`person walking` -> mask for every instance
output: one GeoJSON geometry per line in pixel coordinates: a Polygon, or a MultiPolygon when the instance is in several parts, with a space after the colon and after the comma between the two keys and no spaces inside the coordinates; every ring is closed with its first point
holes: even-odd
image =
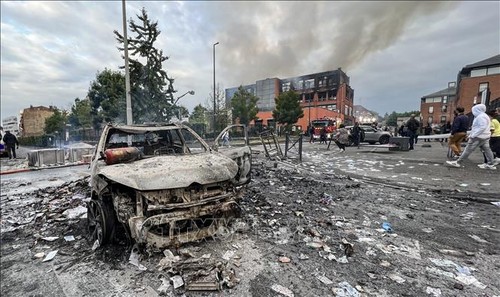
{"type": "Polygon", "coordinates": [[[409,120],[407,122],[408,131],[407,131],[409,139],[409,150],[414,150],[414,144],[416,143],[417,133],[418,128],[419,130],[420,125],[419,120],[418,122],[415,118],[415,114],[411,114],[411,116],[409,120]]]}
{"type": "MultiPolygon", "coordinates": [[[[344,124],[340,124],[338,130],[337,128],[336,133],[332,140],[336,143],[335,144],[339,147],[340,152],[345,152],[346,145],[349,143],[349,133],[344,124]]],[[[330,140],[328,144],[327,150],[330,148],[331,140],[330,140]]]]}
{"type": "MultiPolygon", "coordinates": [[[[490,147],[493,153],[494,160],[493,161],[494,165],[496,165],[500,164],[500,115],[495,111],[497,110],[491,110],[487,112],[487,113],[490,118],[491,122],[491,126],[490,129],[491,133],[490,142],[489,140],[490,147]]],[[[485,155],[484,158],[484,162],[487,163],[487,160],[485,155]]]]}
{"type": "Polygon", "coordinates": [[[487,160],[487,163],[479,164],[478,167],[482,169],[490,169],[494,170],[496,169],[493,158],[493,154],[489,145],[489,140],[491,136],[490,127],[491,125],[489,116],[485,113],[487,107],[483,104],[477,104],[472,107],[472,113],[474,116],[472,126],[467,145],[464,151],[456,161],[445,161],[448,166],[460,168],[463,160],[467,159],[472,152],[478,147],[483,151],[487,160]]]}
{"type": "Polygon", "coordinates": [[[455,113],[455,117],[453,121],[453,124],[451,128],[450,135],[448,143],[449,144],[449,148],[453,151],[454,157],[458,158],[461,154],[461,144],[466,137],[467,132],[469,124],[469,119],[464,113],[464,107],[457,107],[454,112],[455,113]]]}
{"type": "Polygon", "coordinates": [[[10,131],[6,131],[5,135],[3,136],[3,140],[4,142],[8,153],[9,159],[16,159],[16,145],[18,150],[19,148],[19,143],[15,135],[11,134],[10,131]]]}
{"type": "Polygon", "coordinates": [[[359,122],[355,122],[355,123],[352,129],[352,135],[354,142],[353,144],[359,148],[361,137],[361,129],[359,125],[359,122]]]}
{"type": "Polygon", "coordinates": [[[324,127],[321,129],[320,136],[320,144],[324,143],[325,145],[327,142],[327,134],[326,127],[324,127]]]}
{"type": "Polygon", "coordinates": [[[309,130],[310,138],[309,143],[314,143],[314,134],[315,130],[314,126],[310,126],[309,130]]]}
{"type": "MultiPolygon", "coordinates": [[[[429,136],[427,135],[431,135],[432,129],[431,125],[430,124],[429,122],[426,127],[424,129],[424,135],[429,136]]],[[[430,139],[424,139],[424,142],[430,142],[430,139]]]]}

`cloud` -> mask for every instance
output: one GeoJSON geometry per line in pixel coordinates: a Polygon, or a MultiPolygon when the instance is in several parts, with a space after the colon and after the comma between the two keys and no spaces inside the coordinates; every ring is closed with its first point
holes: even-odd
{"type": "MultiPolygon", "coordinates": [[[[213,43],[220,42],[216,49],[216,82],[222,86],[228,88],[270,77],[284,78],[341,68],[351,77],[351,85],[355,90],[355,104],[361,104],[380,113],[418,109],[421,96],[446,88],[463,66],[500,53],[500,2],[413,1],[395,2],[306,1],[220,2],[205,1],[169,2],[127,1],[127,19],[137,20],[136,16],[144,6],[151,20],[157,21],[161,32],[157,45],[170,58],[162,65],[175,80],[174,86],[179,95],[193,89],[197,94],[183,97],[180,103],[191,109],[199,103],[204,104],[210,96],[213,83],[213,43]]],[[[122,32],[121,1],[37,2],[1,1],[1,117],[17,114],[19,110],[34,105],[54,105],[66,109],[76,97],[83,98],[97,72],[106,68],[117,70],[123,63],[113,31],[122,32]]]]}

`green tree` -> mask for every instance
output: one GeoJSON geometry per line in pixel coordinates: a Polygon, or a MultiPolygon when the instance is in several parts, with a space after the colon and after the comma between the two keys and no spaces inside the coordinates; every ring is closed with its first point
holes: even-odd
{"type": "Polygon", "coordinates": [[[300,95],[295,92],[295,91],[291,90],[286,92],[281,93],[275,100],[276,106],[273,112],[273,117],[276,121],[278,123],[285,125],[285,130],[290,131],[291,129],[291,125],[295,124],[298,120],[298,119],[303,117],[304,115],[302,107],[300,105],[300,95]]]}
{"type": "Polygon", "coordinates": [[[194,123],[207,124],[207,108],[203,106],[200,104],[198,104],[198,105],[194,107],[193,111],[190,116],[189,119],[190,122],[194,123]]]}
{"type": "Polygon", "coordinates": [[[257,105],[259,98],[247,91],[241,86],[240,86],[234,95],[231,101],[232,111],[232,118],[234,123],[238,117],[240,123],[248,126],[249,122],[257,118],[256,116],[259,111],[257,105]]]}
{"type": "MultiPolygon", "coordinates": [[[[161,32],[158,28],[158,23],[150,20],[144,7],[141,14],[137,15],[138,23],[133,20],[129,20],[129,28],[136,35],[127,39],[129,52],[130,56],[129,61],[132,105],[133,119],[135,123],[147,121],[160,122],[168,121],[171,117],[174,111],[171,107],[174,98],[173,95],[176,92],[173,87],[174,79],[169,77],[166,71],[162,69],[162,63],[169,58],[163,55],[162,50],[158,50],[154,45],[158,38],[161,32]]],[[[123,46],[118,50],[123,51],[124,38],[116,29],[114,32],[117,40],[123,46]]]]}
{"type": "Polygon", "coordinates": [[[391,114],[386,117],[386,124],[389,126],[397,126],[397,118],[400,117],[408,117],[412,114],[415,114],[417,118],[418,117],[420,113],[419,111],[412,111],[397,113],[394,110],[391,114]]]}
{"type": "Polygon", "coordinates": [[[391,114],[386,117],[386,124],[389,126],[397,126],[397,119],[398,115],[394,110],[391,114]]]}
{"type": "Polygon", "coordinates": [[[67,121],[67,113],[64,111],[61,112],[59,109],[55,109],[53,114],[45,120],[45,124],[44,129],[45,134],[56,134],[63,135],[67,121]]]}
{"type": "Polygon", "coordinates": [[[95,129],[99,130],[102,123],[114,122],[115,123],[126,123],[126,118],[125,77],[121,72],[105,69],[104,71],[98,72],[94,81],[92,81],[87,95],[90,101],[92,119],[92,123],[95,129]]]}
{"type": "Polygon", "coordinates": [[[72,126],[72,127],[76,129],[81,128],[85,129],[86,128],[90,128],[92,127],[91,104],[90,100],[86,99],[82,100],[78,98],[76,98],[71,108],[71,111],[68,117],[68,121],[72,126]]]}
{"type": "Polygon", "coordinates": [[[189,124],[197,133],[203,137],[205,137],[206,129],[208,125],[207,108],[203,106],[199,103],[198,105],[194,107],[194,109],[189,118],[189,124]]]}

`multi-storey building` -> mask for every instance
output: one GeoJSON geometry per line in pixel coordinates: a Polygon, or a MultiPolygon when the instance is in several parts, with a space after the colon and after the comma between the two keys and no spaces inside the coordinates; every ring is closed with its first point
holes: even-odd
{"type": "Polygon", "coordinates": [[[458,85],[456,106],[460,106],[464,107],[466,113],[470,113],[473,105],[481,102],[490,108],[496,107],[500,105],[500,54],[466,66],[458,73],[457,84],[458,85]]]}
{"type": "Polygon", "coordinates": [[[44,135],[45,120],[54,114],[54,108],[41,106],[36,107],[30,106],[30,108],[27,108],[22,111],[21,116],[20,124],[21,134],[24,137],[36,136],[40,136],[44,135]]]}
{"type": "Polygon", "coordinates": [[[455,82],[449,82],[447,88],[431,94],[422,97],[420,109],[421,113],[421,121],[424,126],[428,124],[432,126],[441,125],[447,122],[451,122],[453,119],[453,111],[455,106],[456,96],[456,90],[457,90],[455,82]]]}
{"type": "Polygon", "coordinates": [[[9,131],[13,134],[17,136],[19,136],[19,125],[18,120],[16,116],[10,116],[2,120],[2,126],[4,131],[9,131]]]}
{"type": "MultiPolygon", "coordinates": [[[[281,93],[293,90],[300,95],[300,103],[304,111],[304,117],[298,120],[296,124],[303,130],[307,129],[311,122],[316,119],[328,118],[334,120],[339,124],[345,122],[350,125],[354,120],[353,113],[353,105],[354,91],[350,85],[350,78],[340,68],[335,70],[282,79],[276,78],[269,78],[257,81],[255,84],[241,86],[246,90],[259,98],[257,105],[259,109],[258,118],[255,122],[255,125],[275,126],[275,122],[273,118],[272,113],[275,107],[275,100],[281,93]]],[[[226,102],[230,102],[239,87],[234,87],[225,90],[226,98],[226,102]]]]}
{"type": "Polygon", "coordinates": [[[472,118],[471,110],[473,105],[481,103],[485,104],[489,110],[500,106],[500,54],[466,66],[459,71],[456,82],[447,83],[449,88],[421,97],[421,119],[423,124],[429,123],[432,125],[441,125],[448,122],[452,122],[454,117],[453,113],[456,107],[460,106],[464,108],[466,113],[472,118]]]}

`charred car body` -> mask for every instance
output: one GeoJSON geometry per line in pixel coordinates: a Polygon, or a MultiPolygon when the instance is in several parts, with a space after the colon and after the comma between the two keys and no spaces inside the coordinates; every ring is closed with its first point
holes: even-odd
{"type": "Polygon", "coordinates": [[[233,125],[225,129],[221,134],[228,130],[235,130],[234,135],[240,135],[240,146],[218,147],[219,137],[212,148],[198,135],[188,127],[181,124],[155,124],[149,125],[117,126],[107,125],[104,129],[91,161],[91,177],[92,197],[87,208],[88,226],[94,240],[98,240],[100,245],[107,243],[112,237],[120,224],[125,227],[125,231],[137,242],[160,248],[172,245],[176,245],[214,235],[221,226],[240,212],[237,202],[242,186],[250,181],[251,153],[248,143],[246,127],[242,125],[233,125]]]}

